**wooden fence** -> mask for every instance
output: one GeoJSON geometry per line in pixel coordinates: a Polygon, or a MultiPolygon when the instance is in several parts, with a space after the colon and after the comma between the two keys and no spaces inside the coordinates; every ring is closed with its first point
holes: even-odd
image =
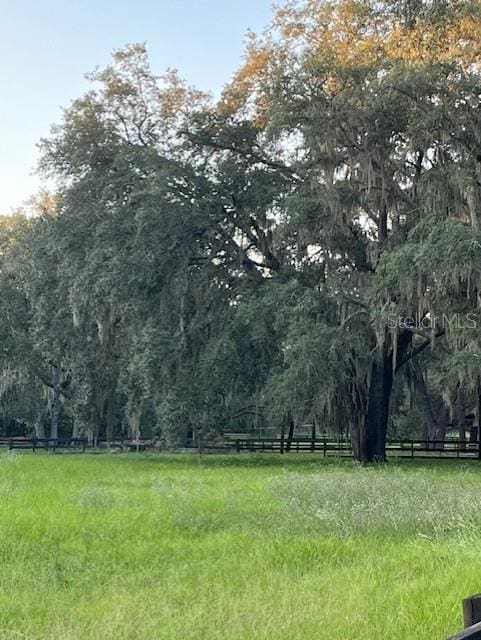
{"type": "Polygon", "coordinates": [[[465,629],[448,640],[481,640],[481,593],[463,600],[463,616],[465,629]]]}
{"type": "MultiPolygon", "coordinates": [[[[290,453],[317,453],[323,456],[352,457],[351,445],[349,441],[339,441],[328,437],[320,438],[296,437],[291,439],[285,438],[261,438],[247,437],[243,438],[226,436],[224,443],[202,443],[202,450],[222,452],[243,452],[278,453],[283,454],[290,453]]],[[[406,440],[388,441],[386,449],[387,455],[392,458],[459,458],[481,459],[481,454],[479,442],[462,441],[454,439],[443,440],[406,440]]],[[[11,449],[45,449],[55,451],[59,449],[70,449],[84,452],[88,447],[86,438],[8,438],[0,437],[0,446],[5,446],[11,449]]],[[[109,448],[117,448],[124,451],[142,451],[154,448],[151,441],[124,441],[116,443],[110,443],[109,448]]],[[[98,442],[98,448],[107,444],[98,442]]]]}
{"type": "Polygon", "coordinates": [[[0,446],[6,446],[9,450],[16,449],[30,449],[35,452],[39,449],[43,449],[54,452],[58,449],[68,449],[83,452],[85,451],[87,444],[87,438],[27,438],[23,437],[3,438],[0,438],[0,446]]]}
{"type": "MultiPolygon", "coordinates": [[[[320,453],[324,456],[337,456],[352,457],[352,449],[349,441],[338,441],[327,438],[305,438],[295,437],[290,440],[279,438],[228,438],[226,440],[227,448],[239,452],[247,451],[254,452],[272,452],[282,454],[292,452],[298,453],[305,452],[320,453]]],[[[405,440],[389,441],[386,448],[387,454],[392,457],[407,458],[470,458],[481,459],[479,442],[462,441],[455,439],[442,440],[405,440]]]]}

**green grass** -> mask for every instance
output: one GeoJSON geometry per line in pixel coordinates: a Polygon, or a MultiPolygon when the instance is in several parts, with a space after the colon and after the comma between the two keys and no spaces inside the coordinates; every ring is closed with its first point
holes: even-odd
{"type": "Polygon", "coordinates": [[[323,461],[316,457],[288,456],[49,455],[22,453],[14,456],[0,453],[0,639],[111,640],[138,639],[201,640],[437,640],[461,629],[460,599],[481,590],[481,467],[475,462],[396,463],[366,470],[346,461],[323,461]]]}

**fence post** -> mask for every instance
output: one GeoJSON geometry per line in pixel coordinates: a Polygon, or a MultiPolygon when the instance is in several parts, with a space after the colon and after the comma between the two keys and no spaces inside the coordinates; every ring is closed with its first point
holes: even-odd
{"type": "Polygon", "coordinates": [[[413,460],[414,456],[414,440],[411,440],[411,457],[413,460]]]}
{"type": "Polygon", "coordinates": [[[327,441],[325,437],[324,436],[323,445],[323,454],[325,458],[327,454],[327,441]]]}
{"type": "Polygon", "coordinates": [[[463,611],[464,627],[466,628],[471,626],[481,621],[481,594],[477,594],[463,600],[463,611]]]}

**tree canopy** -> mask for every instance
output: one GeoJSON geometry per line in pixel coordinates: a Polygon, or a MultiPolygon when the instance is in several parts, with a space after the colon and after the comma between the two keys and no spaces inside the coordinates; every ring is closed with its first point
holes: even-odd
{"type": "Polygon", "coordinates": [[[423,416],[422,423],[408,427],[434,439],[443,438],[449,423],[465,438],[466,416],[476,409],[479,417],[481,336],[481,3],[477,0],[293,0],[277,9],[265,34],[249,38],[244,62],[218,101],[182,82],[174,71],[159,78],[151,71],[145,46],[137,43],[114,53],[111,65],[91,75],[92,90],[72,103],[42,145],[41,171],[56,179],[56,190],[32,201],[30,215],[3,218],[0,230],[0,268],[2,345],[0,403],[7,427],[13,419],[40,434],[46,426],[87,434],[90,439],[157,435],[165,447],[211,437],[237,425],[268,425],[273,429],[313,422],[321,432],[349,434],[356,457],[365,462],[384,458],[386,437],[406,427],[408,414],[423,416]]]}

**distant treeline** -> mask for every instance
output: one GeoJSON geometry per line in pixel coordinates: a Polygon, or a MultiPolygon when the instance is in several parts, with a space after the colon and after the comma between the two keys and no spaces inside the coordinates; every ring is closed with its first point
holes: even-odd
{"type": "Polygon", "coordinates": [[[26,210],[2,219],[0,229],[1,430],[5,433],[84,433],[91,439],[158,435],[168,447],[235,429],[297,429],[308,422],[324,433],[349,432],[356,456],[364,462],[384,458],[386,435],[442,439],[451,421],[463,438],[469,421],[479,422],[481,342],[481,80],[480,72],[481,12],[479,0],[412,1],[317,0],[293,2],[276,10],[272,25],[262,37],[250,37],[243,64],[217,101],[182,82],[174,71],[159,78],[152,73],[144,45],[131,45],[114,53],[111,65],[91,75],[92,89],[67,107],[62,120],[42,143],[41,172],[55,180],[56,188],[35,198],[26,210]]]}

